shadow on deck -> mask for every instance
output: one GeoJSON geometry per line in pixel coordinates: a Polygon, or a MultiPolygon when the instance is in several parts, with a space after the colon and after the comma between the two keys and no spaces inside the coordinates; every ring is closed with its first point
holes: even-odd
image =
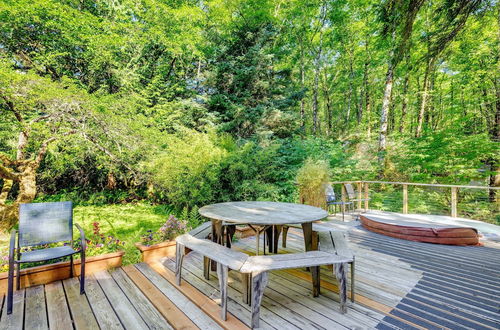
{"type": "MultiPolygon", "coordinates": [[[[349,240],[356,257],[357,296],[355,304],[349,304],[348,314],[340,315],[336,281],[327,269],[322,269],[321,296],[312,298],[310,274],[302,269],[271,272],[262,304],[261,323],[262,328],[295,329],[299,328],[338,329],[344,328],[413,329],[425,328],[476,329],[498,329],[500,325],[500,248],[446,246],[400,240],[366,231],[353,223],[331,224],[349,231],[349,240]]],[[[38,328],[65,329],[73,327],[77,329],[166,329],[170,328],[243,329],[250,323],[250,307],[242,303],[239,275],[231,271],[228,309],[231,314],[226,322],[220,320],[218,303],[218,282],[213,271],[209,281],[203,279],[202,258],[195,253],[186,255],[182,286],[174,285],[173,260],[167,258],[149,265],[141,264],[126,266],[111,272],[101,272],[89,277],[86,295],[78,295],[78,280],[75,278],[20,290],[15,293],[14,313],[8,317],[5,312],[5,298],[1,297],[0,329],[38,328]]],[[[300,231],[290,230],[286,249],[279,252],[295,252],[304,249],[300,231]]],[[[255,252],[255,237],[249,237],[235,242],[235,247],[250,253],[255,252]]]]}

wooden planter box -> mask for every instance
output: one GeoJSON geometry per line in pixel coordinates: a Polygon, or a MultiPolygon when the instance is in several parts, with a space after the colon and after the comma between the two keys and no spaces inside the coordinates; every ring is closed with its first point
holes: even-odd
{"type": "Polygon", "coordinates": [[[140,250],[141,254],[141,261],[147,263],[158,261],[158,259],[165,257],[175,257],[176,249],[176,245],[175,240],[171,240],[173,241],[168,241],[149,246],[142,245],[141,243],[136,243],[135,246],[140,250]]]}
{"type": "MultiPolygon", "coordinates": [[[[21,270],[21,287],[25,288],[27,287],[50,283],[55,281],[69,278],[70,274],[70,261],[65,261],[52,264],[38,266],[21,270]]],[[[120,267],[122,264],[123,251],[110,253],[96,256],[86,257],[85,274],[89,275],[99,271],[120,267]]],[[[8,287],[8,272],[0,273],[0,294],[6,294],[8,287]]],[[[73,276],[80,276],[80,259],[74,259],[74,269],[73,276]]]]}

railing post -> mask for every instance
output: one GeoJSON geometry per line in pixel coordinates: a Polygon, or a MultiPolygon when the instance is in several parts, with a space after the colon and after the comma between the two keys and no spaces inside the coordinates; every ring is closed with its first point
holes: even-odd
{"type": "Polygon", "coordinates": [[[368,201],[369,195],[369,190],[368,183],[365,182],[364,185],[364,196],[365,200],[364,205],[365,203],[364,208],[366,210],[370,209],[369,208],[369,199],[368,201]]]}
{"type": "Polygon", "coordinates": [[[403,214],[408,214],[408,186],[407,184],[403,184],[403,214]]]}
{"type": "Polygon", "coordinates": [[[341,185],[341,198],[342,202],[343,202],[341,206],[342,206],[342,212],[345,213],[345,203],[347,199],[347,197],[346,199],[347,193],[343,182],[341,185]]]}
{"type": "Polygon", "coordinates": [[[362,196],[362,182],[360,181],[358,182],[357,183],[357,197],[358,201],[357,204],[357,208],[359,211],[362,207],[362,200],[361,202],[362,196]]]}
{"type": "Polygon", "coordinates": [[[457,205],[457,196],[458,188],[456,187],[451,187],[451,217],[456,217],[458,216],[457,205]]]}

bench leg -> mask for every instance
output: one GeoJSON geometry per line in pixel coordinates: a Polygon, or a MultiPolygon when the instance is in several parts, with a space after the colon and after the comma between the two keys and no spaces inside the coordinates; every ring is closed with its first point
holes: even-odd
{"type": "Polygon", "coordinates": [[[210,275],[211,261],[208,257],[204,256],[203,258],[204,270],[203,268],[204,273],[204,277],[207,281],[208,280],[210,279],[210,275]]]}
{"type": "Polygon", "coordinates": [[[313,288],[313,297],[318,297],[320,293],[320,267],[316,266],[312,267],[311,268],[311,272],[313,288]]]}
{"type": "Polygon", "coordinates": [[[252,313],[251,320],[251,328],[258,328],[260,323],[260,308],[265,287],[267,286],[268,280],[268,272],[263,272],[261,273],[253,273],[252,276],[252,298],[251,296],[252,302],[251,309],[252,313]]]}
{"type": "Polygon", "coordinates": [[[176,281],[177,285],[180,285],[181,283],[181,274],[182,266],[184,255],[184,247],[182,244],[176,243],[176,281]]]}
{"type": "Polygon", "coordinates": [[[286,248],[286,245],[287,235],[289,227],[287,226],[283,226],[283,230],[282,243],[282,247],[285,248],[286,248]]]}
{"type": "Polygon", "coordinates": [[[250,294],[251,290],[250,279],[250,274],[246,273],[240,273],[242,286],[242,302],[249,305],[250,303],[250,294]]]}
{"type": "Polygon", "coordinates": [[[345,263],[341,263],[339,264],[335,264],[334,267],[335,275],[337,279],[339,288],[340,306],[340,310],[343,315],[347,312],[346,299],[347,301],[347,285],[346,280],[345,263]]]}
{"type": "Polygon", "coordinates": [[[217,263],[217,271],[221,296],[221,319],[225,321],[227,320],[227,294],[228,272],[228,267],[224,266],[219,263],[217,263]]]}
{"type": "Polygon", "coordinates": [[[355,300],[355,263],[354,259],[351,263],[351,300],[354,304],[355,300]]]}

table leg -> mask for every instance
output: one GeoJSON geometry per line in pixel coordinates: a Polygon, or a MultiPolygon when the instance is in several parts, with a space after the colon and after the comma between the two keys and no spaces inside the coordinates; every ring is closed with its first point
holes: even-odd
{"type": "Polygon", "coordinates": [[[233,237],[236,231],[236,225],[227,225],[226,224],[225,229],[226,246],[231,249],[233,237]]]}
{"type": "MultiPolygon", "coordinates": [[[[317,233],[313,232],[312,227],[312,223],[310,222],[308,223],[303,223],[302,226],[305,245],[305,250],[310,251],[317,250],[318,246],[318,242],[317,233]]],[[[311,267],[311,271],[313,288],[313,296],[315,297],[319,296],[320,286],[320,272],[319,267],[311,267]]]]}
{"type": "Polygon", "coordinates": [[[273,243],[273,247],[274,253],[278,253],[278,243],[282,228],[282,226],[276,225],[274,226],[273,227],[273,239],[274,237],[273,243]]]}
{"type": "Polygon", "coordinates": [[[268,248],[268,252],[271,253],[273,252],[273,226],[270,226],[266,228],[265,233],[265,238],[266,236],[265,242],[264,251],[265,253],[265,249],[266,245],[268,248]]]}
{"type": "MultiPolygon", "coordinates": [[[[212,220],[212,241],[222,245],[224,245],[224,235],[223,230],[222,221],[218,220],[212,220]]],[[[211,260],[210,265],[210,270],[212,271],[216,271],[217,269],[217,263],[211,260]]],[[[209,270],[204,270],[205,277],[208,279],[209,275],[209,270]]]]}
{"type": "Polygon", "coordinates": [[[302,224],[303,234],[305,246],[305,251],[312,251],[312,235],[313,237],[312,230],[312,223],[310,222],[306,223],[304,223],[302,224]]]}

